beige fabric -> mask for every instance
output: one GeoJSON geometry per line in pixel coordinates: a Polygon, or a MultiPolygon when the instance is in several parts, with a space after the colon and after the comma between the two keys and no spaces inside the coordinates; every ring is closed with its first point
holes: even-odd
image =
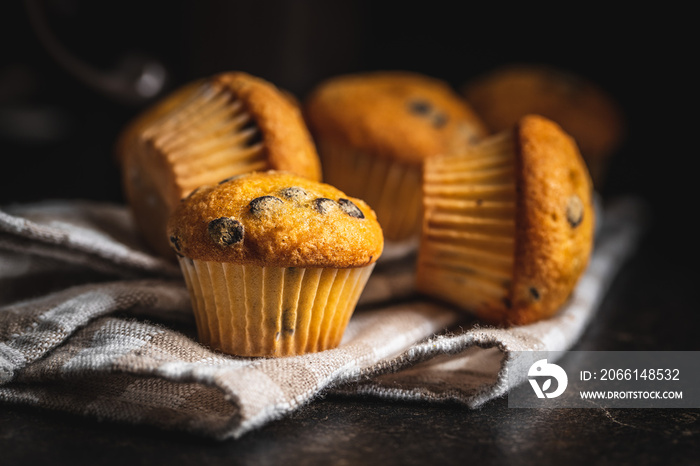
{"type": "Polygon", "coordinates": [[[148,255],[140,246],[125,208],[120,206],[80,202],[48,202],[0,209],[0,402],[28,404],[106,419],[155,425],[163,428],[189,431],[221,439],[236,437],[289,413],[327,391],[376,396],[393,399],[455,400],[474,408],[504,394],[520,380],[513,376],[524,363],[518,350],[565,350],[574,344],[593,315],[620,266],[636,249],[642,228],[644,207],[627,199],[608,208],[590,266],[571,299],[556,317],[536,324],[506,330],[479,326],[455,311],[412,295],[412,256],[378,264],[339,348],[305,356],[273,359],[236,358],[217,353],[197,343],[189,298],[177,267],[148,255]]]}

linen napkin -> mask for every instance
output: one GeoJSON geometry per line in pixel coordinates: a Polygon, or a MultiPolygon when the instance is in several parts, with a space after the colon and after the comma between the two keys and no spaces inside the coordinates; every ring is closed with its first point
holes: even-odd
{"type": "Polygon", "coordinates": [[[149,254],[141,243],[126,206],[86,201],[50,201],[0,208],[0,402],[28,404],[108,420],[148,424],[168,429],[182,430],[220,439],[235,438],[289,413],[327,392],[395,399],[454,400],[474,408],[503,395],[522,380],[513,376],[526,362],[517,350],[562,351],[576,343],[623,263],[636,250],[648,216],[645,204],[630,198],[615,201],[600,212],[595,250],[588,268],[571,297],[556,316],[536,324],[505,329],[483,326],[453,309],[413,293],[413,256],[402,254],[377,265],[339,347],[319,353],[285,358],[239,358],[215,352],[198,343],[189,298],[177,265],[149,254]]]}

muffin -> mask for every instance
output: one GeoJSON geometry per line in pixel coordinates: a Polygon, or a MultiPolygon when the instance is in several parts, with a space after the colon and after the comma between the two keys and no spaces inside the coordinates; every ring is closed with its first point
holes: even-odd
{"type": "Polygon", "coordinates": [[[475,315],[484,322],[506,326],[527,324],[552,316],[567,299],[587,265],[591,253],[595,223],[590,175],[573,139],[554,122],[541,116],[529,115],[522,118],[513,129],[492,136],[458,155],[431,158],[425,162],[423,197],[425,216],[417,264],[416,287],[420,292],[448,302],[475,315]]]}
{"type": "Polygon", "coordinates": [[[121,164],[123,188],[137,225],[148,245],[160,255],[174,259],[165,231],[167,219],[180,200],[200,185],[213,184],[226,177],[258,170],[275,169],[289,171],[316,181],[321,179],[320,161],[298,105],[289,95],[268,82],[241,72],[228,72],[190,83],[179,89],[134,119],[121,134],[117,144],[118,158],[121,164]]]}
{"type": "Polygon", "coordinates": [[[383,249],[382,231],[371,208],[361,200],[348,197],[335,187],[285,172],[267,171],[242,175],[225,180],[217,185],[199,188],[178,205],[168,223],[169,240],[178,258],[191,296],[200,341],[217,350],[234,355],[272,357],[316,352],[336,347],[339,343],[359,297],[383,249]]]}
{"type": "Polygon", "coordinates": [[[472,80],[463,87],[463,94],[493,133],[511,129],[520,118],[528,114],[539,114],[556,122],[575,139],[586,162],[595,185],[602,188],[610,157],[619,146],[623,138],[624,128],[624,117],[613,98],[592,82],[575,74],[544,65],[519,65],[515,64],[496,69],[472,80]]]}
{"type": "Polygon", "coordinates": [[[463,99],[444,82],[414,73],[395,71],[386,71],[338,76],[325,81],[310,93],[304,107],[307,123],[317,145],[323,168],[325,181],[354,196],[362,198],[370,204],[376,212],[387,242],[397,243],[417,237],[421,223],[421,164],[425,159],[438,155],[451,153],[486,136],[485,127],[463,99]]]}

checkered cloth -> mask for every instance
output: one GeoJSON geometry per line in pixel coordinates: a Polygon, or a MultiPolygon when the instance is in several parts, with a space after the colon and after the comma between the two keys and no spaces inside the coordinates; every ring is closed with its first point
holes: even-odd
{"type": "Polygon", "coordinates": [[[378,264],[339,347],[322,353],[275,359],[238,358],[215,352],[198,344],[188,294],[177,266],[148,254],[136,234],[126,207],[95,202],[57,201],[0,208],[0,402],[32,405],[110,420],[149,424],[168,429],[184,430],[220,439],[236,437],[285,415],[328,392],[407,400],[454,400],[474,408],[502,395],[522,380],[518,350],[562,351],[574,344],[593,315],[622,262],[634,252],[643,229],[644,206],[630,199],[619,201],[607,208],[592,260],[569,302],[550,320],[507,330],[481,326],[459,312],[412,294],[413,256],[378,264]]]}

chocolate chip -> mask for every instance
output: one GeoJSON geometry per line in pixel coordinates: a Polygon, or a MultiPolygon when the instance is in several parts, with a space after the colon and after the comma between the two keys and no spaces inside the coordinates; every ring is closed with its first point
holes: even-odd
{"type": "Polygon", "coordinates": [[[178,252],[182,251],[181,250],[181,246],[180,241],[178,237],[174,235],[171,235],[169,238],[170,242],[175,250],[178,252]]]}
{"type": "Polygon", "coordinates": [[[503,299],[502,297],[502,302],[507,309],[511,309],[512,307],[512,302],[509,298],[505,297],[503,299]]]}
{"type": "Polygon", "coordinates": [[[530,294],[534,300],[539,300],[540,298],[540,294],[537,288],[533,287],[530,287],[529,290],[530,294]]]}
{"type": "Polygon", "coordinates": [[[279,195],[286,199],[290,200],[301,201],[305,200],[310,196],[303,188],[293,186],[291,187],[284,188],[279,191],[279,195]]]}
{"type": "Polygon", "coordinates": [[[175,252],[178,257],[184,257],[182,253],[181,252],[181,244],[179,239],[177,236],[171,235],[169,238],[171,244],[175,252]]]}
{"type": "Polygon", "coordinates": [[[576,228],[582,221],[584,212],[584,207],[583,203],[580,198],[576,195],[572,195],[567,201],[566,212],[566,216],[567,220],[572,228],[576,228]]]}
{"type": "Polygon", "coordinates": [[[315,199],[313,204],[315,209],[320,213],[325,215],[332,211],[333,208],[336,204],[336,202],[330,199],[326,198],[319,198],[315,199]]]}
{"type": "Polygon", "coordinates": [[[349,199],[341,198],[338,203],[342,211],[348,215],[355,218],[361,219],[365,218],[361,210],[351,201],[349,199]]]}
{"type": "Polygon", "coordinates": [[[253,199],[249,204],[249,209],[252,214],[257,216],[266,213],[270,213],[275,211],[278,207],[282,205],[283,201],[275,196],[264,196],[253,199]]]}
{"type": "Polygon", "coordinates": [[[220,246],[229,246],[240,242],[243,240],[244,232],[244,227],[242,223],[232,218],[226,217],[220,217],[210,222],[208,226],[208,232],[213,241],[220,246]]]}
{"type": "Polygon", "coordinates": [[[431,104],[424,100],[413,100],[408,103],[408,107],[411,112],[418,115],[427,115],[431,110],[431,104]]]}
{"type": "Polygon", "coordinates": [[[436,113],[433,117],[432,122],[434,127],[439,129],[440,128],[446,125],[448,118],[445,114],[441,113],[436,113]]]}

